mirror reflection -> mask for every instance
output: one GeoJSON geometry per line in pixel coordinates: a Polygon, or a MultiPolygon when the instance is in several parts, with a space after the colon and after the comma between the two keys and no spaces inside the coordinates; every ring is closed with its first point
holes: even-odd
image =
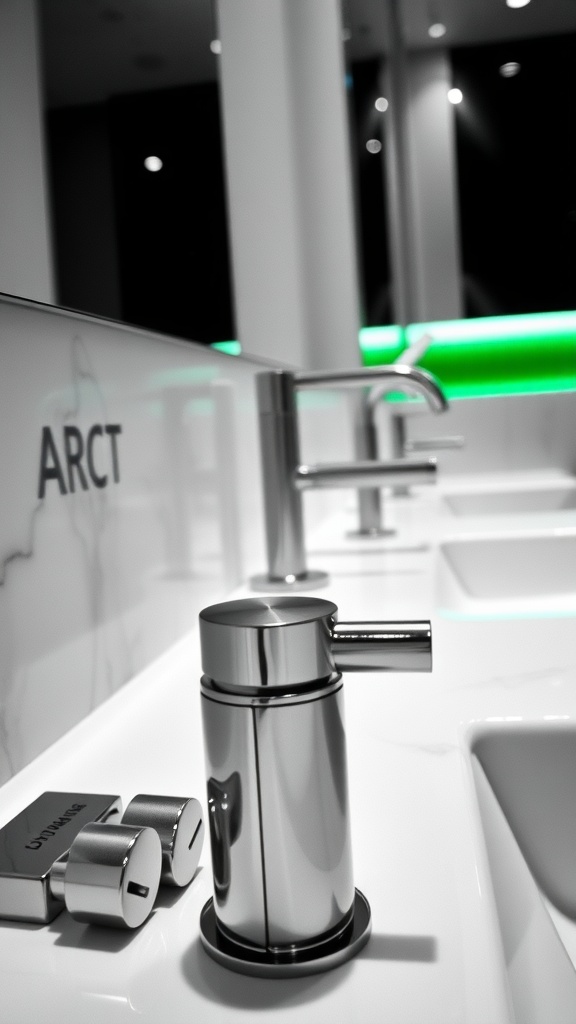
{"type": "MultiPolygon", "coordinates": [[[[571,309],[575,304],[573,286],[576,252],[576,148],[573,133],[576,97],[576,5],[570,0],[466,0],[343,0],[342,20],[358,240],[362,325],[571,309]]],[[[218,77],[220,60],[216,4],[205,0],[39,0],[3,5],[18,37],[34,31],[14,22],[37,13],[37,67],[40,74],[48,187],[48,238],[53,260],[52,302],[203,342],[237,338],[218,77]]],[[[12,252],[12,272],[0,289],[40,299],[25,268],[19,272],[12,252]]],[[[18,82],[20,115],[27,116],[18,82]]]]}

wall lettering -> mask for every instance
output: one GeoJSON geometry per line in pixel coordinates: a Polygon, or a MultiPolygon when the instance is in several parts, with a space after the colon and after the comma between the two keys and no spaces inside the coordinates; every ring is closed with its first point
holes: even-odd
{"type": "Polygon", "coordinates": [[[44,498],[48,481],[55,481],[61,494],[74,493],[78,490],[88,490],[92,485],[98,488],[106,487],[111,475],[113,482],[118,483],[120,479],[118,447],[118,437],[123,430],[120,424],[94,424],[85,437],[79,428],[73,425],[64,425],[60,451],[50,427],[44,426],[42,430],[38,490],[38,498],[44,498]]]}

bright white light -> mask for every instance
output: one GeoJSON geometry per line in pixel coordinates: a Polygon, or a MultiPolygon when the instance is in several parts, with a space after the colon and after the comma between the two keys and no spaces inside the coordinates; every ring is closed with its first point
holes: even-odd
{"type": "Polygon", "coordinates": [[[457,88],[452,88],[447,92],[447,97],[450,103],[455,104],[461,103],[463,99],[463,95],[461,90],[457,88]]]}
{"type": "Polygon", "coordinates": [[[383,97],[378,97],[375,101],[375,107],[379,112],[383,112],[387,110],[389,105],[389,101],[383,97]]]}
{"type": "Polygon", "coordinates": [[[366,148],[370,154],[376,154],[380,152],[382,148],[382,144],[379,140],[375,139],[369,139],[366,144],[366,148]]]}
{"type": "Polygon", "coordinates": [[[163,166],[163,161],[157,156],[147,156],[144,161],[144,165],[147,170],[151,172],[157,172],[161,170],[163,166]]]}
{"type": "Polygon", "coordinates": [[[506,0],[506,5],[511,8],[516,9],[522,8],[528,4],[531,0],[506,0]]]}
{"type": "Polygon", "coordinates": [[[437,22],[430,25],[428,31],[429,36],[434,39],[443,37],[446,33],[446,27],[443,23],[437,22]]]}
{"type": "Polygon", "coordinates": [[[499,71],[501,75],[506,78],[510,78],[515,76],[519,73],[521,69],[521,65],[517,62],[507,62],[500,66],[499,71]]]}
{"type": "Polygon", "coordinates": [[[221,54],[222,48],[221,42],[219,39],[215,39],[210,42],[210,49],[212,53],[217,55],[221,54]]]}

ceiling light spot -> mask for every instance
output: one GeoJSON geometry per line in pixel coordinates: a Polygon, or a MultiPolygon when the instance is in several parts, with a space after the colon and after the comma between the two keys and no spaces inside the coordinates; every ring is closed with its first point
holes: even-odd
{"type": "Polygon", "coordinates": [[[367,151],[372,154],[378,154],[382,149],[382,144],[379,140],[375,139],[371,139],[367,141],[366,146],[367,151]]]}
{"type": "Polygon", "coordinates": [[[163,166],[163,162],[160,157],[152,155],[144,158],[144,166],[148,171],[153,172],[157,172],[161,170],[163,166]]]}
{"type": "Polygon", "coordinates": [[[222,48],[221,39],[213,39],[210,43],[210,49],[213,54],[217,55],[221,54],[222,48]]]}
{"type": "Polygon", "coordinates": [[[517,62],[512,62],[503,63],[499,68],[499,72],[502,77],[509,78],[516,76],[521,70],[521,65],[517,62]]]}
{"type": "Polygon", "coordinates": [[[450,103],[455,105],[461,103],[463,99],[463,95],[462,91],[458,88],[452,88],[448,90],[447,97],[450,103]]]}
{"type": "Polygon", "coordinates": [[[430,37],[435,39],[443,37],[446,33],[446,27],[443,23],[439,22],[434,22],[429,26],[428,30],[428,34],[430,37]]]}
{"type": "Polygon", "coordinates": [[[506,5],[510,8],[514,9],[518,9],[526,6],[531,0],[506,0],[506,5]]]}
{"type": "Polygon", "coordinates": [[[385,112],[389,106],[389,102],[386,98],[382,97],[378,97],[375,101],[374,105],[376,109],[380,112],[385,112]]]}

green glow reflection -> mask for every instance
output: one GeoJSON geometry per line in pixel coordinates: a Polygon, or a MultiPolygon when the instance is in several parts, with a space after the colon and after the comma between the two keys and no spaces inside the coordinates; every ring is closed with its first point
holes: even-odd
{"type": "MultiPolygon", "coordinates": [[[[433,340],[418,364],[441,379],[448,398],[478,397],[576,390],[576,311],[409,324],[403,332],[406,346],[413,344],[425,333],[430,334],[433,340]]],[[[361,331],[360,341],[364,365],[378,365],[398,357],[391,336],[384,338],[379,350],[375,342],[377,335],[369,336],[365,347],[361,331]]]]}
{"type": "MultiPolygon", "coordinates": [[[[427,332],[434,339],[418,364],[436,375],[441,381],[449,398],[481,397],[574,391],[576,387],[576,311],[567,311],[457,320],[415,323],[403,328],[398,325],[362,328],[358,334],[362,361],[364,366],[376,366],[396,361],[405,349],[427,332]]],[[[214,342],[212,347],[234,355],[242,353],[239,341],[214,342]]]]}

